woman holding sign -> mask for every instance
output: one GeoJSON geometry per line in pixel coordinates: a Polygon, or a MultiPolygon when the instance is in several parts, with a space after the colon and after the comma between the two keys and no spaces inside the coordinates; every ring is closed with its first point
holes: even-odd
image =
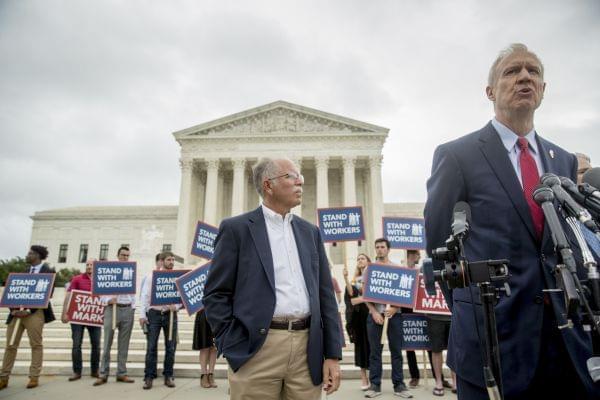
{"type": "Polygon", "coordinates": [[[369,311],[366,305],[361,302],[363,279],[364,270],[371,261],[367,255],[360,253],[357,258],[357,263],[354,275],[351,281],[349,279],[348,269],[345,267],[343,271],[346,289],[344,293],[344,299],[346,307],[346,329],[351,342],[354,343],[355,365],[361,368],[361,389],[364,391],[369,388],[369,383],[367,371],[369,367],[369,346],[366,325],[367,318],[369,311]]]}
{"type": "Polygon", "coordinates": [[[193,350],[199,350],[200,352],[199,358],[201,369],[201,387],[206,388],[216,388],[217,386],[214,380],[214,371],[217,355],[217,350],[214,344],[214,337],[210,327],[206,319],[205,311],[203,310],[196,313],[193,335],[193,350]]]}

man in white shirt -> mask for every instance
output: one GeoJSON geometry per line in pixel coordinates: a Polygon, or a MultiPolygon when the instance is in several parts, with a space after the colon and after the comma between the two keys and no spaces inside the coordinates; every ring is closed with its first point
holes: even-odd
{"type": "MultiPolygon", "coordinates": [[[[116,325],[119,332],[118,337],[117,370],[116,382],[133,383],[134,379],[130,378],[127,374],[126,362],[128,357],[129,343],[134,322],[135,300],[135,295],[129,295],[107,296],[101,296],[102,301],[107,307],[105,308],[104,321],[103,351],[101,360],[100,375],[98,379],[94,382],[93,386],[98,386],[106,383],[109,375],[110,359],[110,355],[114,334],[112,327],[113,311],[113,304],[116,304],[117,317],[116,318],[116,325]]],[[[129,259],[130,251],[128,247],[123,246],[118,249],[117,257],[119,262],[127,262],[129,259]]]]}
{"type": "Polygon", "coordinates": [[[223,221],[215,242],[215,251],[203,298],[208,320],[214,333],[218,350],[228,361],[231,399],[321,399],[321,388],[328,394],[338,389],[340,376],[341,343],[337,304],[334,295],[329,265],[318,228],[307,221],[290,213],[291,209],[301,203],[303,178],[295,164],[288,159],[263,159],[253,168],[254,184],[264,203],[255,210],[223,221]]]}
{"type": "MultiPolygon", "coordinates": [[[[145,281],[140,298],[140,324],[148,326],[147,341],[147,346],[145,360],[144,383],[143,389],[147,390],[152,388],[153,381],[157,376],[157,365],[158,341],[161,329],[164,331],[165,353],[164,365],[163,369],[164,382],[167,387],[175,387],[173,376],[173,367],[175,358],[177,330],[177,311],[182,307],[179,305],[157,306],[151,306],[152,273],[145,277],[145,281]],[[169,324],[170,312],[173,312],[172,340],[168,340],[169,324]]],[[[158,258],[163,260],[162,265],[164,270],[173,270],[175,258],[172,252],[162,252],[158,258]]]]}

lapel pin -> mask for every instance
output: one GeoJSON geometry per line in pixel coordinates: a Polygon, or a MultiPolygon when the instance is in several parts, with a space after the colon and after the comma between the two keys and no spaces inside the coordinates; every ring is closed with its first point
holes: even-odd
{"type": "Polygon", "coordinates": [[[553,150],[551,150],[553,149],[549,150],[549,154],[552,159],[554,159],[554,155],[555,155],[553,150]]]}

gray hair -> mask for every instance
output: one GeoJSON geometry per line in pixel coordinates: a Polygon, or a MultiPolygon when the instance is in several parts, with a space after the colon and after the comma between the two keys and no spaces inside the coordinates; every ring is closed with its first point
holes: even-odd
{"type": "Polygon", "coordinates": [[[263,188],[263,184],[264,180],[270,176],[275,174],[277,167],[274,159],[268,158],[261,158],[258,162],[253,168],[253,182],[257,192],[261,198],[264,198],[263,188]]]}
{"type": "Polygon", "coordinates": [[[523,52],[528,53],[534,56],[539,63],[541,70],[540,72],[542,79],[544,74],[544,67],[541,61],[537,55],[533,52],[528,49],[526,45],[519,43],[512,43],[506,48],[500,51],[498,56],[492,65],[489,71],[488,78],[488,86],[493,86],[498,78],[497,73],[497,69],[499,64],[506,58],[512,54],[519,52],[523,52]]]}

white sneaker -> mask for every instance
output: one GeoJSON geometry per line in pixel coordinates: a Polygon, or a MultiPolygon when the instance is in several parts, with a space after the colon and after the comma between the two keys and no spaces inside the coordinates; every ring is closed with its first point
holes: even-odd
{"type": "Polygon", "coordinates": [[[364,397],[367,398],[374,398],[379,396],[382,394],[380,390],[375,390],[375,389],[371,387],[370,389],[366,391],[364,397]]]}
{"type": "Polygon", "coordinates": [[[402,398],[413,398],[413,397],[412,393],[411,395],[408,389],[404,388],[402,389],[396,390],[394,391],[394,395],[402,398]]]}

